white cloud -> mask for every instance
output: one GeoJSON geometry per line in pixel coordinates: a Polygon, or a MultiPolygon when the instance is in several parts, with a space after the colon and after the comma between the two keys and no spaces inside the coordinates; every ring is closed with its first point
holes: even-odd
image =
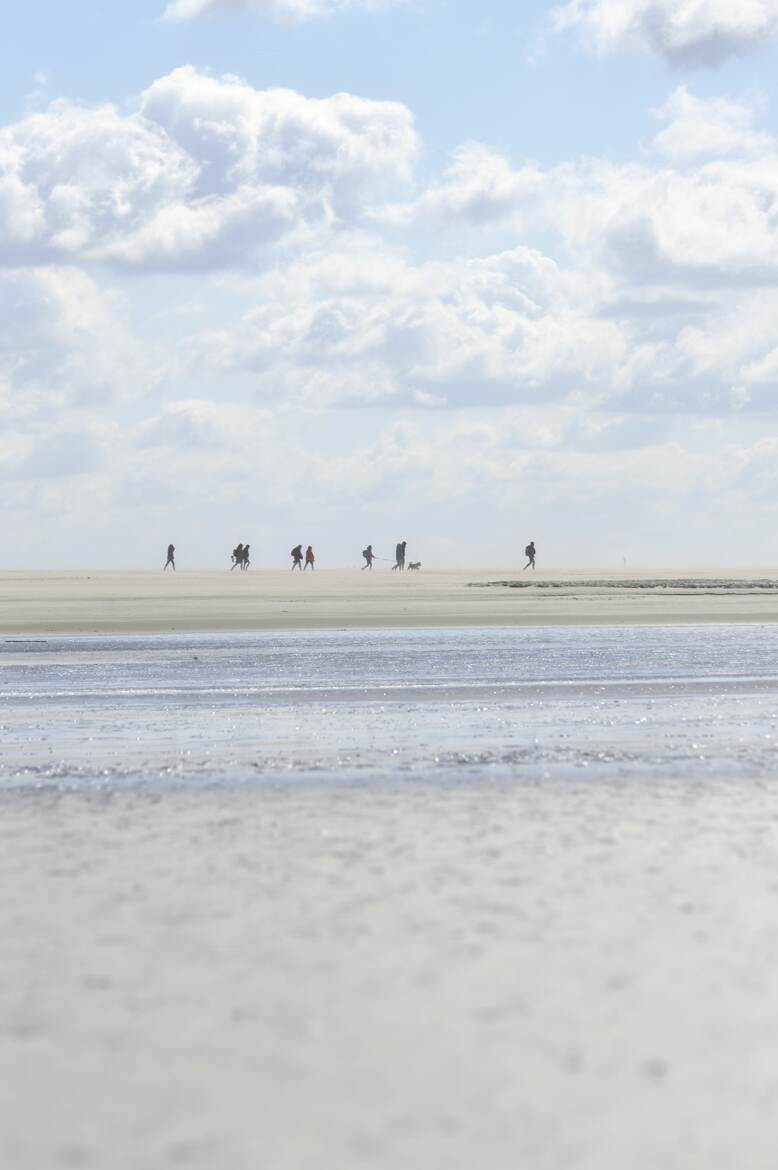
{"type": "Polygon", "coordinates": [[[411,113],[398,103],[366,101],[343,93],[327,99],[308,99],[290,90],[259,91],[234,77],[215,78],[185,66],[160,79],[142,94],[137,111],[124,115],[111,106],[91,108],[60,102],[0,131],[0,264],[95,261],[149,268],[215,267],[254,263],[268,245],[295,232],[316,231],[360,213],[362,201],[407,180],[417,150],[411,113]]]}
{"type": "Polygon", "coordinates": [[[712,398],[718,393],[726,396],[733,407],[742,409],[750,405],[762,410],[773,410],[778,389],[778,367],[775,326],[778,309],[778,292],[774,288],[747,292],[734,299],[724,299],[701,320],[687,324],[678,335],[677,350],[684,363],[683,375],[686,381],[696,378],[712,398]]]}
{"type": "Polygon", "coordinates": [[[340,248],[309,252],[283,270],[266,275],[245,290],[255,303],[234,322],[217,330],[205,329],[186,342],[195,370],[211,369],[213,378],[228,377],[259,403],[318,411],[364,407],[418,410],[496,409],[519,404],[565,405],[589,420],[576,431],[579,441],[614,444],[636,436],[634,427],[590,423],[609,414],[655,417],[684,413],[714,416],[771,409],[775,388],[775,298],[754,282],[722,281],[700,289],[696,271],[658,264],[654,271],[617,260],[612,241],[579,241],[580,266],[561,266],[537,251],[522,246],[481,258],[417,263],[368,236],[341,237],[340,248]]]}
{"type": "Polygon", "coordinates": [[[165,20],[183,21],[207,15],[244,9],[295,19],[319,17],[346,11],[364,11],[369,12],[406,3],[410,0],[171,0],[164,13],[165,20]]]}
{"type": "Polygon", "coordinates": [[[290,186],[296,189],[332,190],[336,201],[348,202],[353,191],[408,179],[418,147],[410,111],[398,102],[366,100],[343,92],[326,99],[309,99],[289,89],[257,90],[233,75],[216,78],[185,66],[156,81],[142,94],[139,115],[161,130],[197,164],[197,192],[218,193],[245,183],[290,186]]]}
{"type": "Polygon", "coordinates": [[[702,284],[762,282],[778,276],[778,224],[772,210],[778,195],[778,157],[773,156],[751,162],[714,161],[692,171],[596,165],[571,173],[559,187],[556,202],[559,228],[579,255],[581,250],[634,279],[661,281],[684,280],[702,284]]]}
{"type": "Polygon", "coordinates": [[[455,220],[482,223],[495,222],[515,213],[520,203],[543,191],[544,174],[532,164],[516,170],[504,155],[483,144],[470,142],[462,145],[455,152],[453,161],[445,171],[442,182],[426,191],[412,204],[390,204],[376,210],[374,218],[400,227],[416,221],[432,224],[455,220]]]}
{"type": "Polygon", "coordinates": [[[656,117],[668,124],[655,136],[653,148],[674,163],[683,163],[707,157],[723,157],[733,155],[744,157],[776,153],[776,141],[770,134],[754,129],[755,110],[745,102],[717,99],[699,99],[684,86],[678,88],[656,113],[656,117]]]}
{"type": "Polygon", "coordinates": [[[337,253],[312,254],[260,282],[254,292],[258,303],[237,325],[208,334],[194,344],[195,360],[221,370],[245,372],[259,396],[301,402],[315,408],[333,404],[433,406],[483,405],[567,396],[611,384],[628,349],[628,339],[617,324],[593,315],[587,302],[593,292],[539,253],[523,246],[485,259],[415,265],[382,247],[379,241],[361,237],[337,253]]]}
{"type": "Polygon", "coordinates": [[[578,27],[597,51],[605,52],[622,49],[639,48],[647,49],[669,60],[712,65],[736,55],[757,49],[778,31],[778,0],[570,0],[555,13],[557,28],[578,27]]]}
{"type": "Polygon", "coordinates": [[[40,518],[39,507],[51,510],[52,517],[65,517],[77,496],[81,510],[74,515],[81,522],[104,504],[111,465],[109,453],[122,438],[118,418],[139,409],[158,392],[163,370],[151,347],[142,345],[128,327],[122,299],[74,268],[48,268],[0,270],[0,471],[7,509],[28,508],[31,527],[40,518]],[[67,493],[63,492],[61,481],[67,479],[67,493]]]}
{"type": "Polygon", "coordinates": [[[158,384],[159,366],[133,336],[125,322],[120,297],[99,287],[88,275],[71,268],[38,268],[0,271],[0,386],[4,387],[0,402],[7,419],[49,417],[68,409],[93,407],[97,404],[148,394],[158,384]]]}

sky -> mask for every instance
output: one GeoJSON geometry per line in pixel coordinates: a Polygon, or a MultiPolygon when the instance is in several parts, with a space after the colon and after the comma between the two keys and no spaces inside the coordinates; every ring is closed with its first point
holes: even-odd
{"type": "Polygon", "coordinates": [[[427,567],[515,566],[531,538],[548,568],[778,566],[778,0],[480,0],[134,0],[29,0],[4,14],[5,58],[0,90],[0,568],[160,568],[172,540],[180,569],[226,566],[234,544],[250,541],[254,567],[285,566],[292,545],[313,543],[319,567],[359,566],[365,544],[390,557],[398,540],[427,567]]]}

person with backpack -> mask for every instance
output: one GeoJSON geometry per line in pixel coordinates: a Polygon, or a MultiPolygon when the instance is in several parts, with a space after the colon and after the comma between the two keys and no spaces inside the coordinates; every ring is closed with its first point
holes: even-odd
{"type": "Polygon", "coordinates": [[[372,549],[372,545],[370,544],[362,551],[362,555],[366,562],[362,567],[362,571],[368,569],[372,571],[373,563],[375,556],[372,549]]]}
{"type": "Polygon", "coordinates": [[[535,561],[536,551],[534,541],[532,541],[525,547],[525,554],[528,558],[528,563],[524,566],[524,570],[531,567],[534,571],[535,567],[535,561]]]}
{"type": "Polygon", "coordinates": [[[293,562],[291,567],[293,572],[295,568],[296,568],[302,571],[303,567],[303,557],[301,544],[299,544],[291,550],[291,555],[293,562]]]}

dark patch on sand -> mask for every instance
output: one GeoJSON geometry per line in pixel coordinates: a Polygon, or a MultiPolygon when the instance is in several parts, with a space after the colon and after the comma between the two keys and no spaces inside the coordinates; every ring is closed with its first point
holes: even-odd
{"type": "Polygon", "coordinates": [[[778,593],[778,580],[766,579],[743,580],[721,579],[646,579],[637,580],[621,579],[599,579],[572,581],[523,579],[468,583],[471,588],[503,588],[545,590],[601,591],[618,590],[641,592],[670,593],[681,594],[692,593],[713,595],[727,593],[745,595],[767,593],[778,593]]]}

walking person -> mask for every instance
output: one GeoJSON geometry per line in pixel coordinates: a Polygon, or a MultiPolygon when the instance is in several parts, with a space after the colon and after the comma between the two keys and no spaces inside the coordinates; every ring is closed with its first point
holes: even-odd
{"type": "Polygon", "coordinates": [[[243,556],[243,544],[239,543],[232,551],[232,560],[231,571],[238,567],[242,568],[243,556]]]}
{"type": "Polygon", "coordinates": [[[309,567],[313,570],[315,569],[315,556],[311,545],[309,545],[306,550],[305,559],[305,567],[306,571],[309,567]]]}
{"type": "Polygon", "coordinates": [[[242,556],[241,571],[245,571],[248,570],[250,563],[250,548],[249,544],[245,544],[242,551],[242,556]]]}
{"type": "Polygon", "coordinates": [[[172,567],[175,572],[175,547],[172,543],[168,545],[167,554],[167,559],[164,566],[163,571],[165,571],[169,565],[172,567]]]}
{"type": "Polygon", "coordinates": [[[395,563],[392,568],[392,571],[398,570],[404,573],[405,567],[405,561],[407,541],[397,543],[396,548],[396,556],[395,563]]]}
{"type": "Polygon", "coordinates": [[[301,544],[297,544],[291,551],[292,560],[293,562],[291,568],[293,572],[296,569],[303,570],[303,557],[301,544]]]}
{"type": "Polygon", "coordinates": [[[535,561],[536,551],[534,541],[532,541],[525,547],[525,554],[528,558],[528,563],[524,566],[524,570],[531,567],[534,571],[535,567],[535,561]]]}
{"type": "Polygon", "coordinates": [[[368,569],[372,571],[373,563],[375,556],[372,549],[372,545],[370,544],[362,551],[362,555],[366,562],[362,567],[362,571],[368,569]]]}

